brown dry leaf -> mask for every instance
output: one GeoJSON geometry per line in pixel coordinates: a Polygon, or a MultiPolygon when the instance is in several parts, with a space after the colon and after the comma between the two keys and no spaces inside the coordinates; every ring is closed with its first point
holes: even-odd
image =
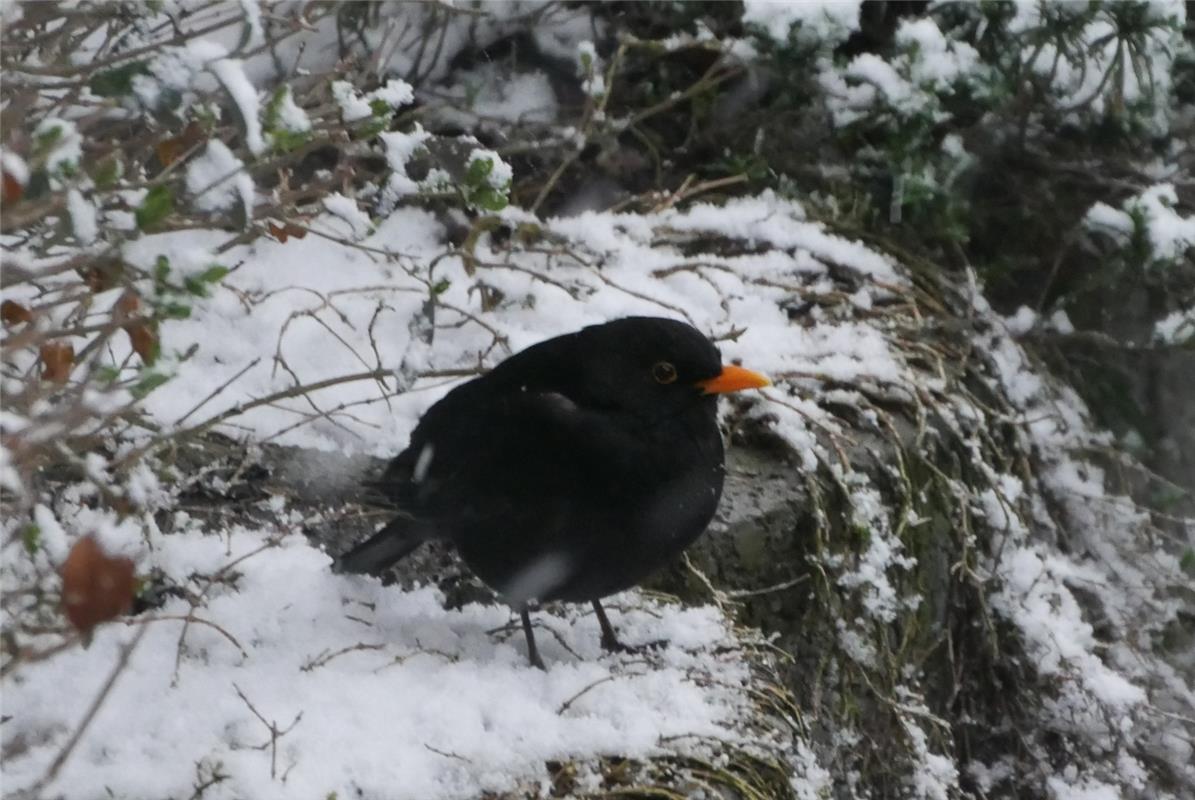
{"type": "Polygon", "coordinates": [[[6,204],[17,202],[23,196],[24,186],[12,175],[5,170],[2,174],[2,188],[0,188],[0,201],[6,204]]]}
{"type": "Polygon", "coordinates": [[[110,620],[126,612],[132,603],[135,584],[133,563],[129,558],[108,556],[92,535],[77,540],[60,570],[63,582],[62,597],[63,612],[73,627],[84,635],[100,623],[110,620]]]}
{"type": "Polygon", "coordinates": [[[116,317],[122,320],[132,317],[140,308],[140,300],[139,295],[134,289],[127,289],[121,296],[115,305],[116,317]]]}
{"type": "Polygon", "coordinates": [[[43,365],[42,374],[42,379],[59,383],[65,383],[69,377],[74,364],[75,355],[73,345],[61,342],[50,341],[42,345],[40,349],[40,358],[43,365]]]}
{"type": "Polygon", "coordinates": [[[124,264],[118,260],[106,260],[92,266],[80,269],[79,273],[93,293],[99,294],[116,286],[124,273],[124,264]]]}
{"type": "Polygon", "coordinates": [[[129,337],[132,348],[141,358],[143,363],[148,366],[153,364],[158,354],[158,336],[151,324],[144,322],[128,325],[124,329],[129,337]]]}
{"type": "Polygon", "coordinates": [[[272,236],[280,242],[285,243],[291,237],[298,239],[304,238],[307,234],[306,228],[288,222],[283,225],[278,225],[270,221],[268,228],[272,236]]]}
{"type": "Polygon", "coordinates": [[[203,127],[196,121],[192,121],[178,136],[160,141],[155,147],[156,154],[163,168],[167,167],[179,158],[203,138],[203,127]]]}
{"type": "Polygon", "coordinates": [[[12,300],[4,300],[0,305],[0,320],[7,325],[13,325],[30,322],[32,319],[32,312],[26,307],[12,300]]]}

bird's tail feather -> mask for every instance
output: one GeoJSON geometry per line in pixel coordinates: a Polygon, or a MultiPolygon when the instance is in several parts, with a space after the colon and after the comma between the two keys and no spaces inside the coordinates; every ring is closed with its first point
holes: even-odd
{"type": "Polygon", "coordinates": [[[424,541],[424,537],[419,534],[418,527],[410,518],[400,517],[392,521],[363,542],[337,558],[333,564],[333,571],[337,573],[346,573],[378,575],[402,559],[424,541]]]}

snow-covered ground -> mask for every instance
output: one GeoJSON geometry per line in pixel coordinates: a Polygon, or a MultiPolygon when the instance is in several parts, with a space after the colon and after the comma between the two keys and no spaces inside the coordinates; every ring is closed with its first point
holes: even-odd
{"type": "MultiPolygon", "coordinates": [[[[178,511],[171,534],[160,533],[149,515],[122,523],[85,507],[86,489],[57,509],[63,528],[44,510],[39,565],[51,569],[83,532],[95,534],[109,552],[134,558],[140,575],[156,569],[193,596],[171,599],[144,622],[103,626],[88,649],[73,649],[6,679],[5,741],[19,743],[4,767],[8,786],[28,786],[43,774],[98,693],[123,647],[143,625],[147,632],[52,789],[71,797],[92,797],[97,787],[130,797],[174,796],[222,774],[207,796],[310,796],[312,792],[419,798],[462,798],[543,778],[545,761],[611,755],[634,757],[701,747],[706,740],[751,742],[741,731],[751,715],[749,669],[727,619],[713,607],[689,609],[650,601],[634,593],[615,599],[614,623],[629,642],[669,641],[655,656],[600,657],[596,621],[585,607],[537,614],[548,673],[531,669],[509,610],[499,604],[446,611],[433,588],[407,592],[366,578],[331,575],[330,558],[296,535],[282,536],[303,523],[276,498],[276,527],[210,533],[178,511]]],[[[488,365],[542,338],[626,314],[657,314],[687,319],[713,336],[735,335],[722,344],[725,355],[777,376],[828,375],[840,380],[895,382],[904,372],[877,330],[849,318],[807,328],[791,324],[781,304],[796,292],[834,292],[827,264],[858,270],[861,289],[843,301],[848,309],[868,309],[902,283],[890,261],[805,220],[798,205],[767,195],[718,207],[704,206],[653,216],[590,214],[547,225],[558,246],[516,256],[478,246],[476,277],[456,255],[438,260],[436,334],[430,346],[411,335],[426,298],[426,285],[411,277],[441,252],[439,224],[426,211],[399,209],[355,241],[353,227],[333,212],[312,224],[325,234],[231,250],[217,259],[234,269],[188,319],[163,326],[163,358],[198,347],[145,402],[159,423],[186,426],[272,392],[382,366],[403,377],[338,383],[308,396],[286,399],[229,419],[225,432],[252,440],[393,455],[423,411],[454,382],[420,374],[488,365]],[[730,235],[752,246],[743,256],[687,258],[678,246],[689,237],[730,235]],[[503,305],[481,317],[471,288],[479,281],[503,293],[503,305]],[[406,391],[390,398],[396,380],[406,380],[406,391]],[[676,246],[656,241],[665,232],[676,246]]],[[[212,231],[144,237],[127,250],[130,260],[148,267],[162,254],[179,270],[205,269],[222,234],[212,231]]],[[[819,458],[805,416],[826,417],[818,407],[794,399],[776,407],[794,444],[805,442],[810,463],[819,458]]],[[[147,470],[141,499],[147,508],[171,508],[168,495],[147,470]]]]}
{"type": "MultiPolygon", "coordinates": [[[[670,647],[647,659],[599,657],[595,619],[576,607],[538,614],[549,672],[530,670],[509,611],[499,604],[446,611],[431,588],[408,592],[367,579],[331,575],[328,557],[297,536],[278,537],[301,524],[277,498],[275,528],[203,534],[182,515],[170,535],[159,533],[150,514],[124,523],[84,507],[85,488],[57,509],[65,531],[44,512],[42,569],[61,562],[73,537],[94,532],[110,551],[134,558],[142,575],[158,568],[194,596],[166,602],[98,714],[51,788],[69,797],[95,797],[100,786],[127,797],[172,796],[222,775],[205,796],[310,796],[312,792],[455,799],[545,779],[544,761],[604,755],[645,756],[714,740],[741,741],[750,706],[748,673],[725,618],[711,608],[684,609],[625,595],[615,622],[633,643],[667,638],[670,647]]],[[[799,205],[767,193],[757,197],[649,215],[589,214],[545,222],[539,246],[511,250],[480,239],[471,270],[460,255],[443,256],[439,223],[425,211],[399,208],[366,233],[332,211],[312,224],[321,235],[236,248],[217,257],[233,270],[189,318],[164,327],[163,353],[194,351],[145,402],[161,425],[187,425],[290,387],[383,368],[395,371],[383,381],[360,378],[229,417],[223,430],[246,439],[387,455],[399,450],[420,414],[462,376],[548,336],[626,314],[682,317],[719,340],[723,353],[777,379],[755,407],[807,466],[842,464],[814,434],[817,428],[842,432],[841,422],[802,391],[828,381],[899,399],[942,388],[937,379],[907,363],[881,312],[905,302],[910,285],[894,262],[807,219],[799,205]],[[436,332],[430,344],[419,337],[432,261],[436,332]],[[481,314],[476,293],[481,284],[501,299],[481,314]],[[694,254],[688,244],[713,236],[725,246],[694,254]]],[[[1104,571],[1045,549],[1011,516],[988,569],[1004,586],[992,605],[1022,630],[1040,664],[1062,680],[1071,710],[1126,715],[1144,703],[1148,670],[1109,667],[1066,581],[1106,579],[1133,569],[1120,557],[1104,571]]],[[[5,679],[6,783],[20,788],[39,778],[67,740],[136,629],[114,623],[100,630],[91,648],[72,650],[5,679]]],[[[869,529],[872,543],[856,565],[832,562],[840,586],[859,595],[867,616],[842,624],[843,651],[864,665],[875,656],[866,631],[923,600],[895,588],[912,564],[879,496],[862,473],[847,471],[857,523],[869,529]]],[[[1068,448],[1094,441],[1073,395],[1062,407],[999,324],[990,341],[999,384],[1032,423],[1028,431],[1058,465],[1047,477],[1063,493],[1076,490],[1068,448]]],[[[126,255],[146,267],[162,254],[181,270],[209,266],[222,233],[187,232],[140,239],[126,255]]],[[[928,797],[958,786],[958,770],[925,742],[915,714],[904,721],[919,747],[928,797]]],[[[1025,487],[1011,476],[991,476],[997,487],[980,513],[996,516],[1019,502],[1025,487]]],[[[1123,608],[1152,602],[1148,579],[1133,571],[1123,608]]],[[[170,509],[168,494],[146,473],[144,506],[170,509]]],[[[961,427],[972,428],[985,412],[955,408],[961,427]]],[[[1115,504],[1089,480],[1087,504],[1115,504]]],[[[513,208],[502,214],[512,225],[529,219],[513,208]]],[[[859,398],[840,388],[832,397],[849,404],[859,398]]],[[[803,772],[826,779],[812,759],[803,772]]],[[[976,313],[991,314],[976,294],[976,313]]]]}
{"type": "MultiPolygon", "coordinates": [[[[899,615],[923,607],[902,533],[925,523],[911,509],[888,508],[873,476],[853,468],[836,442],[852,434],[832,406],[854,409],[860,427],[885,435],[884,403],[909,403],[961,442],[991,489],[949,483],[988,533],[967,577],[992,589],[990,606],[1054,690],[1038,710],[1041,726],[1108,755],[1105,771],[1060,770],[1043,781],[1058,798],[1112,798],[1123,786],[1145,786],[1145,751],[1181,772],[1193,749],[1159,717],[1195,705],[1195,694],[1148,647],[1180,606],[1162,587],[1183,577],[1175,558],[1149,541],[1146,516],[1129,499],[1106,492],[1104,474],[1075,453],[1107,445],[1074,393],[1055,390],[1014,341],[1039,321],[1032,312],[1000,321],[975,285],[962,292],[980,325],[957,327],[991,365],[985,377],[1005,407],[991,408],[957,396],[940,350],[920,339],[924,294],[893,259],[810,220],[801,205],[772,193],[645,214],[589,213],[544,221],[514,207],[498,213],[508,236],[481,235],[465,254],[450,247],[443,217],[399,200],[419,188],[404,169],[424,134],[417,130],[380,136],[391,173],[379,205],[331,192],[307,235],[221,249],[228,231],[194,230],[133,238],[121,256],[151,273],[164,257],[175,280],[223,266],[231,270],[185,318],[163,323],[159,372],[171,378],[141,403],[163,436],[220,417],[219,431],[242,440],[387,456],[399,452],[420,415],[452,386],[536,341],[612,318],[643,313],[687,320],[719,342],[724,355],[775,379],[746,409],[788,444],[802,469],[825,469],[850,498],[853,524],[868,537],[860,552],[817,564],[837,592],[858,603],[859,616],[837,620],[841,662],[876,668],[878,640],[899,615]],[[1016,464],[999,473],[981,456],[988,428],[1014,425],[1020,456],[1033,453],[1035,474],[1016,464]],[[1099,634],[1078,587],[1098,587],[1102,605],[1099,634]]],[[[499,603],[448,610],[435,588],[399,589],[366,578],[331,575],[329,556],[295,533],[305,521],[281,496],[267,502],[271,524],[210,530],[176,503],[169,465],[138,466],[128,482],[135,512],[123,517],[89,507],[113,466],[97,456],[86,463],[86,479],[34,510],[41,537],[32,557],[6,558],[0,576],[6,591],[53,572],[85,534],[181,591],[148,613],[100,627],[92,642],[19,667],[3,677],[4,787],[66,797],[375,797],[441,800],[546,785],[549,761],[715,752],[719,744],[787,746],[797,796],[816,797],[830,782],[807,741],[757,741],[751,662],[760,654],[718,607],[687,608],[632,592],[612,599],[611,619],[629,643],[668,642],[645,655],[601,655],[596,622],[586,607],[553,607],[535,615],[548,672],[528,668],[520,629],[499,603]]],[[[934,69],[952,79],[975,69],[974,52],[947,45],[936,25],[923,19],[900,34],[910,52],[890,65],[873,55],[822,81],[843,92],[834,114],[840,123],[879,103],[902,115],[929,104],[934,69]]],[[[910,792],[934,799],[958,793],[961,774],[998,794],[1010,764],[959,763],[939,745],[947,725],[928,712],[926,687],[912,669],[890,690],[917,766],[910,792]]],[[[1087,224],[1125,238],[1142,216],[1157,250],[1182,254],[1193,239],[1192,220],[1172,210],[1173,187],[1162,183],[1121,206],[1095,206],[1087,224]]],[[[445,92],[468,96],[482,80],[475,118],[549,120],[557,106],[547,81],[479,68],[445,92]]],[[[257,191],[228,147],[214,141],[186,167],[189,198],[206,211],[250,205],[257,191]]],[[[749,20],[785,35],[794,20],[827,43],[844,39],[858,24],[858,4],[747,4],[749,20]]],[[[254,65],[228,59],[225,45],[208,45],[211,69],[248,119],[245,144],[254,154],[266,147],[254,65]]],[[[131,227],[128,212],[99,213],[75,190],[65,203],[77,247],[90,247],[105,230],[131,227]]],[[[396,81],[369,96],[333,90],[345,120],[370,113],[369,98],[402,107],[412,96],[396,81]]],[[[187,50],[153,68],[188,83],[207,66],[187,50]]],[[[563,58],[596,53],[575,20],[557,44],[563,58]]],[[[59,121],[62,133],[47,160],[81,157],[74,123],[59,121]]],[[[139,364],[124,336],[108,343],[111,364],[139,364]]],[[[1156,335],[1173,338],[1192,326],[1189,311],[1166,319],[1156,335]]],[[[88,313],[101,318],[119,299],[117,289],[92,298],[88,313]]],[[[312,124],[297,106],[281,105],[287,131],[312,124]]],[[[490,188],[499,189],[510,172],[492,151],[476,151],[494,161],[490,188]]],[[[3,299],[31,303],[40,287],[6,287],[3,299]]],[[[119,458],[152,436],[133,430],[117,446],[119,458]]],[[[577,792],[598,788],[600,777],[581,768],[577,792]]],[[[5,520],[5,541],[18,548],[17,521],[5,520]]],[[[849,750],[854,730],[838,730],[833,745],[849,750]]],[[[594,97],[604,90],[597,72],[584,88],[594,97]]],[[[351,484],[364,476],[338,473],[326,481],[351,484]]],[[[47,275],[40,288],[77,277],[47,275]]],[[[24,169],[5,151],[5,171],[24,169]]]]}
{"type": "Polygon", "coordinates": [[[28,749],[7,758],[4,778],[7,791],[31,785],[40,777],[105,683],[125,643],[146,631],[84,738],[46,794],[73,797],[186,797],[203,781],[226,776],[204,796],[301,798],[362,795],[409,800],[465,798],[540,782],[547,761],[606,754],[630,757],[709,750],[706,741],[743,740],[738,721],[748,714],[748,666],[726,620],[713,608],[682,609],[627,595],[611,603],[612,620],[631,644],[667,640],[668,647],[642,656],[601,656],[597,622],[587,607],[536,616],[548,672],[529,667],[518,622],[505,607],[473,605],[447,612],[434,588],[403,592],[370,579],[332,576],[328,557],[296,535],[281,537],[277,531],[231,530],[224,537],[192,532],[162,536],[147,559],[186,586],[189,573],[220,574],[228,580],[194,587],[207,595],[188,626],[189,604],[176,600],[127,626],[114,623],[100,629],[89,649],[75,648],[6,681],[4,703],[6,748],[22,741],[28,749]]]}

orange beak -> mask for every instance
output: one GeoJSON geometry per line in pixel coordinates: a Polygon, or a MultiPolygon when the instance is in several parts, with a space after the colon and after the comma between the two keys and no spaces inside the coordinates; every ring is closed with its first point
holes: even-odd
{"type": "Polygon", "coordinates": [[[700,387],[705,394],[713,394],[733,392],[748,389],[756,389],[769,386],[771,382],[764,376],[756,372],[733,365],[725,365],[718,376],[704,381],[699,381],[696,385],[700,387]]]}

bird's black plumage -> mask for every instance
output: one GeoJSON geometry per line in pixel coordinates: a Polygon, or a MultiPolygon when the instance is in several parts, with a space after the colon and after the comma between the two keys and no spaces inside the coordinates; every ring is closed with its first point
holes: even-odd
{"type": "Polygon", "coordinates": [[[392,565],[426,539],[451,540],[470,569],[522,612],[534,663],[538,661],[526,611],[528,603],[551,600],[594,601],[607,647],[617,643],[597,599],[635,585],[675,557],[705,530],[716,509],[723,484],[724,454],[716,419],[716,393],[765,385],[762,377],[735,367],[723,368],[716,346],[690,325],[667,319],[637,317],[621,319],[542,342],[507,359],[489,373],[455,388],[427,411],[412,434],[408,447],[390,463],[380,482],[403,514],[336,562],[340,571],[376,574],[392,565]]]}

